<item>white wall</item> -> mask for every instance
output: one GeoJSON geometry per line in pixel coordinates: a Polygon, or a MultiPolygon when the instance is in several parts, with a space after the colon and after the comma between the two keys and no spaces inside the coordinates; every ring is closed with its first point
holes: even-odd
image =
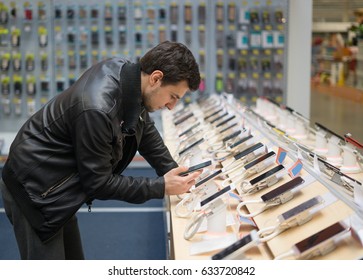
{"type": "Polygon", "coordinates": [[[310,78],[311,56],[311,45],[312,23],[312,0],[290,0],[289,3],[288,27],[287,44],[287,75],[286,79],[287,83],[285,104],[310,119],[310,78]]]}

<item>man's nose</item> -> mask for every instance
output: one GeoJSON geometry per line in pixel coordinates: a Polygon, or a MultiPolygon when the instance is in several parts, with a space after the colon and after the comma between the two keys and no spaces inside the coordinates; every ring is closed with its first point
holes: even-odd
{"type": "Polygon", "coordinates": [[[171,110],[176,106],[177,100],[173,101],[170,101],[170,102],[166,104],[166,107],[169,109],[167,110],[171,110]]]}

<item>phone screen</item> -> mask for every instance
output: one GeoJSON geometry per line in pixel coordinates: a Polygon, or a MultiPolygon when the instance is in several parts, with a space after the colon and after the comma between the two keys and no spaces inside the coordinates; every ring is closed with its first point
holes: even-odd
{"type": "Polygon", "coordinates": [[[321,203],[322,202],[322,198],[319,196],[315,197],[314,197],[304,202],[285,212],[280,215],[281,219],[286,221],[287,220],[305,211],[306,210],[311,208],[321,203]]]}
{"type": "Polygon", "coordinates": [[[225,142],[226,142],[238,136],[242,131],[240,130],[233,132],[229,135],[223,138],[222,141],[225,142]]]}
{"type": "Polygon", "coordinates": [[[197,140],[196,141],[192,143],[187,146],[183,147],[183,148],[179,153],[179,155],[181,155],[187,151],[205,141],[204,140],[202,137],[201,139],[197,140]]]}
{"type": "Polygon", "coordinates": [[[250,181],[250,183],[252,186],[257,183],[271,176],[279,171],[284,169],[284,167],[283,165],[279,165],[275,167],[256,177],[250,181]]]}
{"type": "Polygon", "coordinates": [[[213,112],[204,118],[204,120],[206,120],[212,117],[213,116],[214,116],[223,110],[223,108],[221,108],[213,112]]]}
{"type": "Polygon", "coordinates": [[[253,137],[253,135],[249,135],[239,140],[233,144],[229,146],[231,149],[234,148],[239,145],[245,142],[253,137]]]}
{"type": "Polygon", "coordinates": [[[222,114],[210,121],[210,123],[213,123],[221,119],[227,115],[228,115],[228,112],[225,112],[222,114]]]}
{"type": "Polygon", "coordinates": [[[195,114],[192,113],[191,113],[187,114],[188,115],[182,117],[174,122],[175,127],[176,126],[184,122],[190,118],[195,114]]]}
{"type": "Polygon", "coordinates": [[[190,108],[188,107],[184,107],[179,110],[175,112],[174,112],[173,116],[176,118],[179,117],[187,112],[190,108]]]}
{"type": "Polygon", "coordinates": [[[235,160],[237,160],[249,154],[262,147],[263,147],[263,144],[259,142],[259,143],[256,144],[246,149],[239,153],[234,156],[235,160]]]}
{"type": "Polygon", "coordinates": [[[189,174],[190,173],[211,165],[212,163],[212,161],[210,160],[190,167],[189,168],[188,170],[183,172],[179,173],[180,176],[184,176],[189,174]]]}
{"type": "Polygon", "coordinates": [[[231,254],[239,249],[243,247],[249,243],[252,242],[252,238],[251,234],[249,234],[240,239],[235,242],[218,253],[212,256],[212,260],[221,260],[227,256],[231,254]]]}
{"type": "Polygon", "coordinates": [[[200,122],[198,122],[194,124],[190,127],[185,130],[181,133],[179,134],[179,138],[180,137],[190,132],[195,128],[200,125],[200,122]]]}
{"type": "Polygon", "coordinates": [[[220,133],[222,133],[226,131],[235,126],[237,126],[237,123],[234,123],[229,126],[220,131],[220,133]]]}
{"type": "Polygon", "coordinates": [[[305,182],[301,177],[297,177],[293,179],[284,184],[269,192],[261,196],[261,199],[265,202],[271,200],[284,193],[292,189],[305,182]]]}
{"type": "Polygon", "coordinates": [[[227,123],[232,120],[237,116],[233,115],[231,116],[217,124],[216,127],[219,127],[227,123]]]}
{"type": "Polygon", "coordinates": [[[260,157],[250,162],[244,166],[244,169],[247,170],[258,164],[271,157],[275,155],[275,153],[276,152],[272,151],[268,153],[263,155],[260,157]]]}
{"type": "Polygon", "coordinates": [[[228,186],[226,187],[212,195],[205,199],[206,200],[201,201],[201,205],[202,207],[210,202],[214,200],[220,196],[231,190],[231,188],[232,187],[228,186]]]}
{"type": "Polygon", "coordinates": [[[338,222],[322,230],[315,234],[314,234],[307,238],[295,244],[295,246],[298,250],[301,254],[302,253],[314,247],[327,240],[344,231],[346,229],[340,224],[342,223],[338,222]]]}
{"type": "Polygon", "coordinates": [[[195,187],[198,187],[219,175],[220,174],[222,173],[222,170],[219,170],[215,172],[204,178],[197,182],[196,181],[195,187]]]}

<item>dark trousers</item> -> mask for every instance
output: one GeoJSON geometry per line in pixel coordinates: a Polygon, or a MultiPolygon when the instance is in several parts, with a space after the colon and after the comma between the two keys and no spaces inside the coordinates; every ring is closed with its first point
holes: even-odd
{"type": "Polygon", "coordinates": [[[44,260],[75,260],[84,259],[82,244],[76,216],[73,216],[54,237],[45,242],[41,241],[23,214],[2,180],[0,178],[0,187],[3,199],[5,211],[13,227],[21,258],[21,259],[44,260]]]}

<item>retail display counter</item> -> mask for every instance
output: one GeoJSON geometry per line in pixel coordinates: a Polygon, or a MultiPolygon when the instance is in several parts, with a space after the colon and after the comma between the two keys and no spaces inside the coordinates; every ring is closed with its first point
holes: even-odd
{"type": "MultiPolygon", "coordinates": [[[[362,204],[361,197],[363,176],[361,167],[362,159],[360,155],[356,158],[359,169],[350,174],[343,174],[328,168],[331,164],[326,159],[330,157],[328,153],[323,154],[316,151],[316,139],[312,131],[306,130],[304,137],[299,130],[299,122],[295,117],[295,132],[286,126],[285,130],[278,128],[279,118],[270,109],[277,104],[270,104],[264,107],[248,108],[234,100],[223,96],[214,96],[205,101],[163,113],[164,138],[169,148],[180,165],[190,165],[210,159],[214,162],[211,167],[205,168],[197,183],[217,170],[223,170],[222,175],[217,176],[211,180],[216,187],[215,194],[227,185],[233,186],[232,190],[216,199],[223,202],[226,214],[219,215],[213,208],[190,203],[196,193],[196,187],[191,189],[191,193],[180,197],[172,196],[168,199],[170,216],[170,243],[171,259],[215,259],[218,253],[224,253],[223,259],[318,259],[359,259],[363,257],[362,236],[362,204]],[[280,164],[285,167],[282,173],[276,173],[277,182],[266,179],[267,185],[254,192],[245,193],[241,186],[247,182],[251,184],[262,174],[280,164]],[[269,152],[275,152],[275,160],[249,176],[244,175],[248,164],[259,158],[269,152]],[[187,139],[186,134],[179,138],[180,132],[185,131],[194,124],[194,128],[187,133],[192,138],[202,137],[204,141],[186,153],[180,154],[182,141],[187,139]],[[206,214],[198,232],[186,241],[185,232],[195,217],[203,217],[203,210],[206,214]],[[257,142],[263,144],[264,150],[248,158],[252,154],[236,160],[236,154],[252,146],[257,142]],[[249,250],[243,247],[229,251],[224,248],[231,248],[248,235],[254,236],[259,236],[249,250]],[[292,183],[299,176],[305,181],[279,196],[269,200],[273,193],[292,183]],[[212,123],[206,119],[208,112],[213,111],[213,105],[228,114],[220,114],[220,121],[212,123]],[[229,148],[247,135],[252,135],[254,140],[240,146],[239,151],[229,148]],[[186,201],[184,206],[189,207],[190,215],[182,216],[178,213],[182,199],[186,201]],[[298,219],[301,224],[289,228],[295,219],[287,219],[288,214],[298,219]],[[307,201],[320,201],[315,208],[308,209],[307,201]],[[175,125],[176,121],[190,112],[194,114],[175,125]],[[223,158],[215,156],[222,151],[231,153],[223,158]],[[339,233],[330,239],[326,237],[338,228],[339,233]],[[237,136],[226,141],[220,141],[233,133],[237,136]],[[218,214],[218,223],[210,217],[218,214]],[[326,240],[315,247],[314,242],[326,240]],[[228,169],[234,164],[237,168],[231,171],[228,169]],[[261,211],[263,205],[269,205],[265,210],[261,211]],[[284,224],[283,216],[290,222],[284,224]],[[302,254],[294,254],[298,248],[302,254]],[[296,216],[291,214],[294,208],[296,216]],[[228,119],[232,120],[218,125],[228,119]],[[230,125],[231,129],[223,130],[230,125]],[[282,155],[287,155],[282,161],[282,155]],[[337,176],[343,180],[337,181],[337,176]],[[184,198],[189,195],[189,201],[184,198]],[[238,123],[233,127],[232,122],[238,123]]],[[[194,201],[202,201],[211,194],[209,182],[197,188],[206,187],[206,193],[194,197],[194,201]]],[[[288,123],[292,111],[281,114],[286,118],[284,122],[288,123]]],[[[339,166],[346,164],[343,159],[339,166]]]]}

